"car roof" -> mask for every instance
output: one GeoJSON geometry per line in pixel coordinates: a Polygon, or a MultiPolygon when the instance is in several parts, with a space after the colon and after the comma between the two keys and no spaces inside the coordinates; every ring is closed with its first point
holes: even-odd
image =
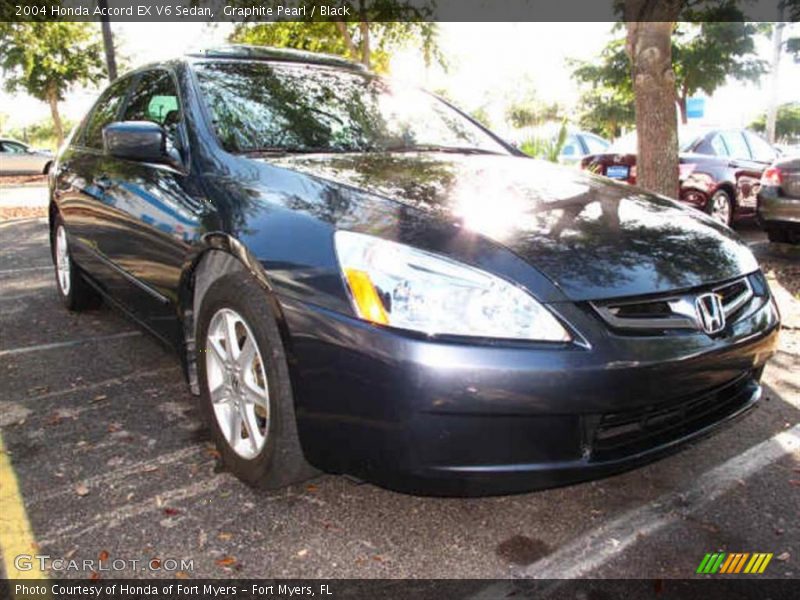
{"type": "Polygon", "coordinates": [[[204,49],[191,52],[186,55],[189,59],[219,59],[234,60],[239,59],[251,61],[260,60],[271,62],[280,62],[308,64],[329,66],[360,71],[368,71],[364,65],[350,61],[341,57],[332,55],[291,49],[248,45],[234,44],[204,49]]]}
{"type": "Polygon", "coordinates": [[[5,142],[11,142],[19,144],[25,146],[29,146],[26,143],[12,138],[0,138],[0,143],[5,142]]]}

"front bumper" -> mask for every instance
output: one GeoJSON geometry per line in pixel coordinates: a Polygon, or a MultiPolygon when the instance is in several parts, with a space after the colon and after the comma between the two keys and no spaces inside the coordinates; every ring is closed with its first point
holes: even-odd
{"type": "Polygon", "coordinates": [[[587,343],[556,347],[547,344],[446,342],[405,335],[289,299],[281,301],[289,335],[288,346],[301,442],[308,461],[326,471],[350,474],[401,491],[442,495],[482,495],[520,492],[581,481],[629,469],[664,454],[751,409],[760,396],[759,374],[776,347],[780,319],[772,301],[768,299],[746,316],[730,325],[722,337],[714,339],[698,334],[663,337],[611,335],[586,306],[563,304],[557,310],[586,337],[587,343]]]}

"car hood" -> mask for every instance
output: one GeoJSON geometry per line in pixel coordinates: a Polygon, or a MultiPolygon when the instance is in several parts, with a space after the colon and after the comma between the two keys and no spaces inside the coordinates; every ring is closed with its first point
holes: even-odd
{"type": "Polygon", "coordinates": [[[306,155],[269,160],[272,164],[386,197],[481,234],[508,248],[544,274],[572,300],[593,300],[667,292],[729,279],[759,269],[752,254],[733,232],[693,209],[685,208],[666,198],[573,169],[522,157],[433,153],[372,153],[368,154],[306,155]]]}

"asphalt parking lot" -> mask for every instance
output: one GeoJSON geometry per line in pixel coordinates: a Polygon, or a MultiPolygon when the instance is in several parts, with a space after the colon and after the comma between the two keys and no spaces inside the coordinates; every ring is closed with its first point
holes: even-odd
{"type": "MultiPolygon", "coordinates": [[[[68,314],[57,299],[44,218],[0,223],[0,431],[30,525],[30,541],[23,534],[3,536],[3,554],[32,548],[53,558],[194,561],[186,568],[151,572],[131,567],[114,573],[66,572],[50,574],[68,577],[115,577],[436,578],[572,577],[677,578],[692,576],[706,552],[772,552],[775,556],[763,577],[800,577],[800,299],[785,280],[772,279],[786,323],[780,351],[765,372],[766,394],[758,409],[733,425],[675,455],[641,469],[600,481],[523,495],[480,499],[415,498],[328,474],[289,489],[270,493],[254,492],[222,470],[180,372],[177,357],[106,306],[80,315],[68,314]]],[[[772,255],[767,243],[756,236],[754,243],[777,264],[797,265],[800,256],[792,251],[772,255]]],[[[8,507],[0,506],[0,527],[9,528],[2,516],[8,507]]]]}

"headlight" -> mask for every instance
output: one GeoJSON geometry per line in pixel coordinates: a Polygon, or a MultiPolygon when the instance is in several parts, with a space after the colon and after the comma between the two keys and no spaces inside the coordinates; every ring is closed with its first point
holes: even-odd
{"type": "Polygon", "coordinates": [[[374,323],[433,334],[563,342],[571,340],[569,334],[549,311],[521,288],[485,272],[437,255],[363,234],[340,231],[335,234],[335,243],[340,265],[351,294],[354,309],[360,318],[374,323]]]}

